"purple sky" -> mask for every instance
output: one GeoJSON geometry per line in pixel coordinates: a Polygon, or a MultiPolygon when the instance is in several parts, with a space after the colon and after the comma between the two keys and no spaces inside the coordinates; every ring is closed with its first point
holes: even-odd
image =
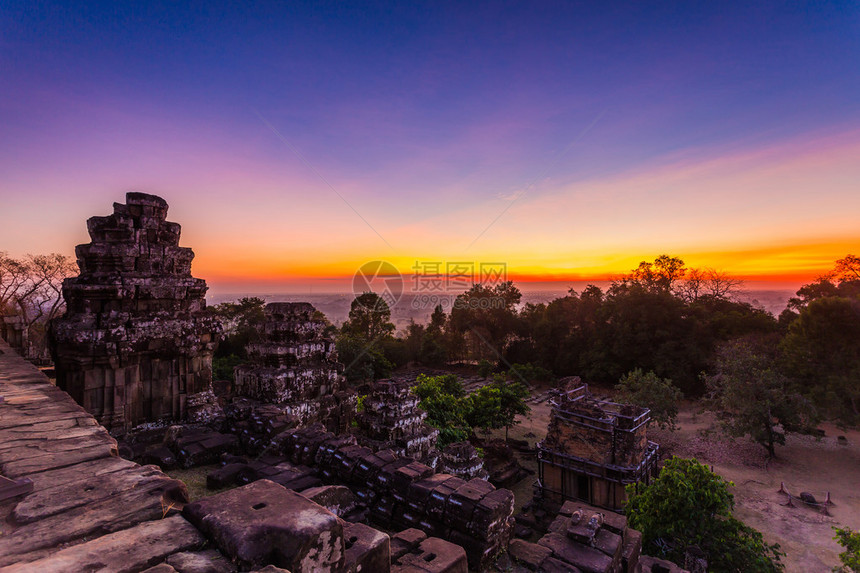
{"type": "Polygon", "coordinates": [[[617,4],[610,8],[594,3],[429,3],[395,7],[387,4],[273,3],[266,7],[205,3],[186,8],[157,3],[72,5],[12,1],[0,5],[0,249],[14,254],[55,251],[71,254],[75,243],[86,242],[85,218],[105,213],[131,189],[160,194],[171,204],[171,219],[184,224],[183,243],[196,251],[195,273],[213,282],[308,279],[349,275],[365,260],[384,258],[407,270],[414,259],[505,259],[518,276],[565,277],[616,273],[663,252],[682,255],[693,265],[717,265],[748,276],[819,272],[860,241],[860,4],[694,3],[617,4]]]}

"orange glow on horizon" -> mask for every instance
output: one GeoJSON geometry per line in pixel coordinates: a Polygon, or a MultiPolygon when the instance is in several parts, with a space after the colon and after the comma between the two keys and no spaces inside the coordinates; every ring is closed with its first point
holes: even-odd
{"type": "MultiPolygon", "coordinates": [[[[765,245],[746,249],[680,253],[666,252],[684,259],[687,268],[713,268],[745,282],[768,284],[781,288],[793,288],[813,281],[831,270],[836,260],[848,254],[860,251],[860,238],[839,240],[822,240],[780,245],[765,245]]],[[[356,270],[371,258],[317,262],[285,263],[259,259],[215,265],[195,263],[194,274],[203,278],[216,288],[222,283],[255,285],[270,288],[310,285],[317,287],[329,286],[338,290],[348,289],[356,270]]],[[[536,286],[543,284],[553,288],[566,288],[566,283],[606,283],[628,273],[642,261],[651,261],[663,252],[644,254],[614,254],[596,253],[586,256],[571,253],[568,258],[588,261],[578,265],[553,260],[541,265],[515,259],[507,259],[507,278],[517,284],[536,286]]],[[[391,262],[399,271],[406,281],[413,277],[416,257],[378,257],[391,262]]],[[[500,261],[500,256],[475,257],[475,261],[500,261]]],[[[446,258],[430,259],[425,257],[416,260],[425,262],[435,260],[445,262],[446,258]]]]}

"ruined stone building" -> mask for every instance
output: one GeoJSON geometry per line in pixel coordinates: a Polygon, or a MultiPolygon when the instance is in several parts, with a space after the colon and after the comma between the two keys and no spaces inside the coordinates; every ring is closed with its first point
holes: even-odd
{"type": "Polygon", "coordinates": [[[260,339],[247,347],[250,363],[235,367],[235,390],[237,395],[267,403],[280,405],[282,413],[295,417],[302,426],[321,421],[332,432],[343,433],[348,431],[354,414],[356,398],[354,392],[349,390],[343,374],[343,365],[338,362],[333,338],[325,334],[326,321],[310,303],[268,303],[264,309],[265,319],[260,328],[260,339]]]}
{"type": "Polygon", "coordinates": [[[439,471],[450,474],[465,479],[469,479],[478,478],[486,480],[489,478],[489,472],[485,469],[483,460],[479,455],[475,447],[470,442],[460,442],[447,445],[442,451],[439,461],[439,471]]]}
{"type": "Polygon", "coordinates": [[[651,412],[646,408],[595,399],[589,392],[586,384],[559,393],[551,402],[552,410],[546,438],[538,444],[539,490],[544,497],[558,501],[578,499],[594,505],[619,510],[627,498],[623,487],[627,484],[641,481],[648,483],[655,472],[658,459],[658,445],[646,439],[646,431],[651,412]]]}
{"type": "Polygon", "coordinates": [[[59,387],[65,390],[103,425],[116,435],[144,422],[182,419],[187,415],[189,399],[197,405],[208,402],[211,393],[212,355],[220,330],[220,324],[205,311],[206,281],[191,276],[192,249],[179,246],[180,224],[166,221],[168,205],[161,197],[140,193],[127,193],[126,204],[115,203],[113,215],[91,217],[86,223],[92,242],[75,247],[80,276],[66,279],[62,285],[67,312],[52,324],[51,347],[59,387]]]}
{"type": "Polygon", "coordinates": [[[28,331],[21,317],[16,315],[0,315],[0,338],[9,344],[14,349],[26,357],[28,344],[28,331]]]}
{"type": "Polygon", "coordinates": [[[362,436],[361,441],[375,450],[390,449],[400,455],[412,457],[434,468],[438,459],[438,452],[435,447],[439,431],[423,422],[428,415],[418,407],[419,398],[411,393],[409,383],[404,380],[380,380],[373,383],[370,392],[364,400],[364,411],[357,415],[358,426],[362,436]]]}

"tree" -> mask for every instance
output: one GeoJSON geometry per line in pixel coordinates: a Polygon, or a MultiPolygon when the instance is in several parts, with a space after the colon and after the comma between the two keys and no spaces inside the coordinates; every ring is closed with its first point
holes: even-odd
{"type": "Polygon", "coordinates": [[[845,423],[852,424],[860,420],[860,298],[836,296],[827,296],[809,301],[790,325],[781,347],[786,368],[830,415],[845,423]]]}
{"type": "Polygon", "coordinates": [[[631,274],[624,276],[620,281],[616,281],[617,285],[636,286],[651,292],[672,292],[677,282],[685,277],[686,271],[683,260],[677,257],[672,257],[664,254],[659,256],[652,262],[642,261],[637,268],[633,270],[631,274]]]}
{"type": "Polygon", "coordinates": [[[743,284],[742,280],[732,278],[728,273],[711,268],[700,269],[696,268],[688,270],[685,277],[676,288],[676,293],[688,303],[694,303],[701,297],[708,297],[727,300],[737,293],[743,284]]]}
{"type": "Polygon", "coordinates": [[[725,344],[717,353],[716,374],[707,378],[708,396],[708,407],[718,412],[722,420],[722,425],[730,435],[739,436],[748,435],[767,450],[771,457],[775,457],[775,445],[785,445],[785,434],[792,432],[808,433],[814,429],[817,416],[811,402],[792,389],[790,381],[777,367],[775,346],[767,342],[742,339],[725,344]]]}
{"type": "Polygon", "coordinates": [[[77,273],[77,266],[71,258],[57,253],[46,255],[28,255],[22,259],[11,259],[6,253],[0,252],[0,315],[13,315],[18,316],[27,332],[28,347],[24,349],[28,357],[41,358],[47,355],[47,327],[52,319],[62,314],[64,307],[62,292],[63,281],[77,273]]]}
{"type": "Polygon", "coordinates": [[[799,313],[813,301],[827,297],[837,297],[860,298],[860,257],[849,254],[835,262],[833,270],[820,277],[812,283],[803,286],[796,292],[797,296],[790,299],[788,305],[789,309],[799,313]]]}
{"type": "Polygon", "coordinates": [[[849,254],[843,258],[836,261],[834,270],[832,275],[839,283],[856,281],[860,280],[860,257],[849,254]]]}
{"type": "Polygon", "coordinates": [[[529,389],[522,383],[506,381],[503,375],[498,375],[492,384],[481,387],[469,396],[470,402],[466,416],[466,420],[471,426],[492,429],[505,428],[505,438],[507,442],[510,427],[518,423],[515,416],[526,415],[531,411],[525,400],[529,395],[529,389]]]}
{"type": "Polygon", "coordinates": [[[259,330],[265,319],[265,299],[258,297],[243,297],[237,302],[224,302],[212,307],[212,311],[220,320],[223,330],[223,337],[215,352],[215,357],[225,357],[233,355],[242,358],[246,358],[246,348],[248,344],[259,339],[259,330]]]}
{"type": "Polygon", "coordinates": [[[391,311],[388,305],[382,297],[373,292],[365,292],[355,298],[351,304],[348,320],[344,325],[343,329],[350,334],[361,338],[369,342],[376,341],[393,334],[395,327],[390,321],[391,311]]]}
{"type": "Polygon", "coordinates": [[[672,384],[671,379],[661,379],[652,371],[645,373],[640,369],[635,369],[620,379],[618,385],[620,401],[630,403],[650,409],[652,419],[663,429],[675,430],[678,411],[678,403],[682,397],[682,392],[672,384]]]}
{"type": "Polygon", "coordinates": [[[441,334],[447,324],[447,317],[441,304],[437,304],[435,307],[433,312],[430,317],[430,321],[427,327],[427,332],[441,334]]]}
{"type": "Polygon", "coordinates": [[[860,572],[860,532],[856,532],[849,528],[841,528],[833,527],[836,533],[833,538],[846,550],[838,555],[843,566],[832,568],[835,573],[847,570],[853,572],[860,572]]]}
{"type": "Polygon", "coordinates": [[[349,380],[361,380],[378,379],[388,376],[394,367],[393,360],[401,362],[406,358],[406,352],[402,345],[389,343],[395,328],[394,324],[390,322],[391,312],[389,306],[382,297],[372,292],[365,292],[355,298],[351,304],[348,320],[343,325],[336,341],[336,346],[339,358],[346,365],[345,374],[349,380]]]}
{"type": "Polygon", "coordinates": [[[648,290],[640,286],[613,285],[598,313],[600,324],[596,327],[595,340],[590,342],[590,355],[586,358],[589,368],[581,371],[582,376],[592,379],[614,382],[627,372],[637,368],[654,371],[658,376],[672,379],[675,384],[687,393],[699,393],[698,374],[705,369],[712,342],[702,324],[681,299],[666,290],[648,290]]]}
{"type": "Polygon", "coordinates": [[[224,302],[211,307],[211,312],[218,318],[221,323],[223,331],[222,337],[214,352],[212,368],[214,380],[233,380],[234,368],[247,360],[247,346],[260,338],[260,329],[265,320],[265,299],[257,297],[243,297],[237,302],[224,302]]]}
{"type": "Polygon", "coordinates": [[[374,343],[366,341],[364,338],[341,332],[336,339],[336,348],[339,360],[345,365],[344,373],[349,381],[363,380],[373,380],[388,377],[395,365],[386,357],[379,342],[374,343]]]}
{"type": "Polygon", "coordinates": [[[420,399],[419,407],[427,413],[427,423],[441,431],[436,445],[441,448],[448,444],[466,440],[471,435],[471,428],[466,421],[466,414],[470,405],[469,399],[464,397],[464,390],[456,375],[444,375],[431,377],[424,374],[419,374],[411,391],[420,399]]]}
{"type": "Polygon", "coordinates": [[[476,283],[466,292],[456,297],[452,308],[448,325],[451,330],[468,337],[472,351],[474,359],[487,358],[498,361],[503,354],[508,340],[514,332],[517,320],[515,307],[520,301],[522,295],[510,280],[491,287],[476,283]]]}
{"type": "Polygon", "coordinates": [[[764,542],[761,533],[732,517],[734,499],[728,488],[733,485],[696,460],[673,457],[666,461],[656,480],[651,485],[633,484],[626,486],[629,498],[625,507],[629,525],[643,533],[643,553],[662,552],[665,558],[682,565],[687,547],[696,546],[704,552],[708,560],[709,572],[775,572],[783,569],[780,559],[779,545],[770,545],[764,542]]]}

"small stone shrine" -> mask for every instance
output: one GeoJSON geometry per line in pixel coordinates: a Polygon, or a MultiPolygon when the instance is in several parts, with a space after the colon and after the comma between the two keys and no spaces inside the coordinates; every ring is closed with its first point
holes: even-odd
{"type": "Polygon", "coordinates": [[[473,478],[488,479],[489,474],[484,467],[483,459],[478,454],[478,450],[468,442],[459,442],[447,445],[443,450],[439,462],[439,471],[450,474],[460,478],[468,480],[473,478]]]}
{"type": "Polygon", "coordinates": [[[411,393],[409,383],[405,381],[393,380],[378,380],[371,385],[371,390],[364,401],[364,411],[356,415],[362,442],[375,450],[390,449],[400,455],[414,458],[432,467],[436,467],[438,452],[435,447],[439,431],[424,423],[427,413],[418,408],[419,398],[411,393]]]}
{"type": "Polygon", "coordinates": [[[658,445],[647,440],[646,431],[650,418],[650,410],[629,404],[619,404],[594,398],[589,392],[587,385],[578,384],[580,379],[575,378],[573,384],[550,400],[552,410],[546,438],[538,444],[539,490],[543,497],[561,502],[568,499],[585,501],[590,504],[615,510],[620,509],[626,499],[625,485],[640,481],[647,483],[655,473],[658,459],[658,445]]]}

